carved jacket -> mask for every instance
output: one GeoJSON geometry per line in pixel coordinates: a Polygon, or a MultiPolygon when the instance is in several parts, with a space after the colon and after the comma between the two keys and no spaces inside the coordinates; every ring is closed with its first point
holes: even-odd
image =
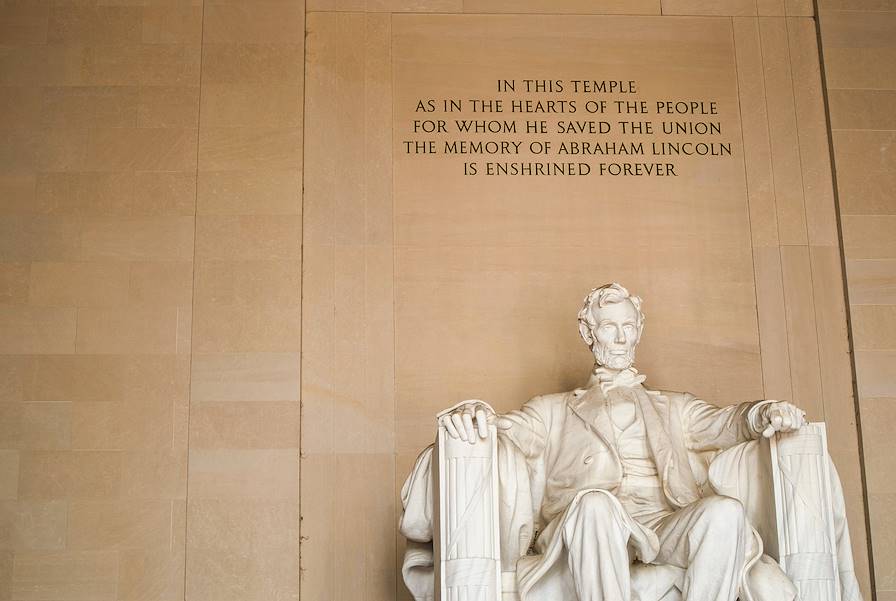
{"type": "Polygon", "coordinates": [[[688,393],[647,390],[639,382],[629,387],[610,389],[605,393],[599,385],[568,392],[535,397],[520,409],[503,415],[514,424],[499,434],[521,451],[540,474],[545,484],[541,510],[542,524],[546,524],[564,511],[580,490],[601,489],[614,492],[622,482],[622,466],[613,441],[612,425],[606,407],[607,395],[630,395],[644,423],[649,445],[668,501],[675,507],[683,507],[697,500],[709,490],[706,480],[708,460],[718,452],[759,436],[754,420],[761,401],[718,407],[705,402],[688,393]]]}

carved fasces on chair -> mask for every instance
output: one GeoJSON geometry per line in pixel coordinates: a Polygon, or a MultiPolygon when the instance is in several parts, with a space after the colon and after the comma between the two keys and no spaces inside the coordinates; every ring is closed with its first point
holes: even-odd
{"type": "MultiPolygon", "coordinates": [[[[450,436],[440,420],[435,449],[436,457],[433,475],[436,492],[434,540],[435,564],[435,601],[499,601],[501,597],[501,575],[498,509],[497,442],[495,425],[489,425],[489,436],[469,442],[450,436]]],[[[455,409],[440,413],[439,418],[455,409]]]]}
{"type": "MultiPolygon", "coordinates": [[[[825,423],[808,423],[796,433],[778,434],[772,438],[770,447],[777,522],[777,554],[780,564],[799,592],[799,599],[817,601],[842,601],[837,562],[837,550],[832,503],[830,464],[828,460],[825,423]]],[[[770,546],[776,541],[767,541],[770,546]]]]}

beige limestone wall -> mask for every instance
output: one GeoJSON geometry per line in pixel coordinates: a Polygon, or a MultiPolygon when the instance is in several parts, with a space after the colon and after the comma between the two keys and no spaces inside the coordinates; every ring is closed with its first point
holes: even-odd
{"type": "Polygon", "coordinates": [[[298,484],[300,331],[302,108],[304,6],[301,1],[263,0],[205,0],[202,39],[201,95],[198,146],[193,338],[186,541],[186,598],[191,600],[238,601],[249,599],[284,601],[298,598],[298,484]]]}
{"type": "Polygon", "coordinates": [[[300,1],[182,0],[101,1],[11,0],[0,2],[0,328],[0,600],[134,601],[296,599],[298,595],[299,308],[301,265],[301,139],[304,6],[300,1]]]}
{"type": "MultiPolygon", "coordinates": [[[[314,0],[308,3],[305,160],[303,337],[302,595],[311,599],[407,599],[398,571],[403,542],[395,533],[401,484],[418,450],[432,438],[434,412],[462,398],[477,396],[509,409],[532,395],[578,385],[589,365],[571,324],[580,298],[590,286],[617,276],[647,298],[649,316],[641,366],[656,387],[686,388],[722,404],[757,396],[792,399],[828,423],[831,449],[844,483],[860,581],[870,595],[864,504],[836,213],[812,3],[787,1],[503,2],[498,1],[384,2],[314,0]],[[591,198],[570,183],[557,184],[553,197],[579,209],[590,207],[601,216],[614,198],[630,198],[636,223],[655,235],[668,223],[679,228],[644,245],[604,245],[590,241],[575,211],[548,210],[539,199],[552,192],[540,182],[497,184],[460,182],[445,170],[400,155],[415,84],[442,91],[496,77],[496,66],[547,65],[569,44],[586,44],[571,60],[585,66],[598,44],[596,30],[635,44],[642,32],[654,32],[644,48],[701,68],[679,73],[680,79],[721,92],[736,112],[738,170],[707,170],[706,180],[669,185],[668,194],[642,181],[625,184],[595,180],[591,198]],[[702,315],[681,297],[676,274],[693,287],[718,285],[718,295],[701,300],[702,315]],[[703,41],[685,32],[704,23],[703,41]],[[709,243],[715,228],[721,233],[716,248],[709,243]],[[619,21],[601,21],[601,14],[621,15],[619,21]],[[681,223],[676,205],[693,219],[681,223]],[[724,297],[737,299],[725,309],[724,297]]],[[[606,224],[588,214],[588,226],[607,234],[606,224]]]]}
{"type": "MultiPolygon", "coordinates": [[[[401,544],[395,535],[397,492],[429,416],[447,394],[439,363],[406,348],[415,330],[407,304],[414,279],[397,281],[392,152],[393,13],[530,13],[713,16],[729,23],[737,64],[751,255],[756,321],[734,352],[761,371],[685,383],[724,403],[745,391],[796,399],[831,424],[832,447],[847,488],[861,581],[868,590],[862,503],[836,237],[810,3],[802,0],[657,0],[582,2],[575,0],[309,1],[309,171],[302,219],[303,39],[305,12],[300,0],[4,0],[0,4],[0,319],[0,600],[296,599],[299,595],[299,352],[305,376],[302,479],[304,599],[391,599],[405,595],[396,567],[401,544]],[[415,393],[410,366],[423,359],[433,361],[435,379],[415,393]]],[[[823,1],[821,16],[864,429],[879,599],[893,594],[893,522],[882,512],[893,500],[886,440],[892,390],[891,230],[890,83],[894,76],[890,3],[823,1]]],[[[586,363],[566,333],[557,347],[566,361],[523,381],[520,392],[568,385],[586,363]]],[[[730,367],[744,363],[711,357],[731,344],[723,338],[698,355],[730,367]]],[[[568,280],[569,291],[592,282],[568,280]]]]}
{"type": "Polygon", "coordinates": [[[865,465],[877,600],[886,601],[896,600],[896,521],[892,515],[896,500],[896,459],[893,452],[893,430],[896,425],[896,246],[896,155],[893,150],[896,128],[896,2],[820,1],[820,32],[829,105],[843,241],[865,465]]]}

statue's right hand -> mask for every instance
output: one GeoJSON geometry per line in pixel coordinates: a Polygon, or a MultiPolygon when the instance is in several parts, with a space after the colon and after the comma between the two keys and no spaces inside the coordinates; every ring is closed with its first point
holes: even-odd
{"type": "Polygon", "coordinates": [[[452,438],[458,438],[472,444],[479,439],[484,439],[488,437],[489,430],[488,426],[493,423],[500,429],[509,429],[511,422],[499,416],[485,403],[471,402],[463,405],[451,412],[444,415],[440,418],[441,424],[445,426],[448,433],[452,438]]]}

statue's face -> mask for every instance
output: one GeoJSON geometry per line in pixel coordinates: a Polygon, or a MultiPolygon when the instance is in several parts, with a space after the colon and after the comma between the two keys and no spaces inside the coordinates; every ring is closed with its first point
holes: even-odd
{"type": "Polygon", "coordinates": [[[604,307],[596,307],[592,310],[596,325],[593,330],[595,341],[593,348],[593,353],[597,363],[607,368],[621,370],[632,366],[635,356],[635,349],[640,337],[640,333],[638,325],[638,311],[630,300],[626,299],[621,302],[609,304],[604,307]]]}

